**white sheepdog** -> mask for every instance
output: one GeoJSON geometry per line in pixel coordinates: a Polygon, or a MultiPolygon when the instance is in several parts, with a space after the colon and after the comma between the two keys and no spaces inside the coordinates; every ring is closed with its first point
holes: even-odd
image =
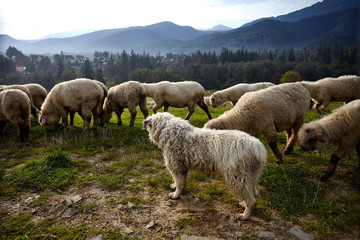
{"type": "Polygon", "coordinates": [[[243,220],[248,219],[255,204],[258,193],[256,189],[256,185],[267,159],[267,153],[263,144],[256,138],[244,132],[236,130],[218,130],[197,128],[188,123],[188,121],[176,117],[168,112],[154,114],[143,121],[143,126],[149,133],[150,140],[154,143],[162,150],[166,166],[173,178],[174,182],[171,186],[176,191],[169,194],[170,199],[178,199],[185,186],[187,174],[189,170],[206,170],[218,173],[223,176],[230,189],[235,196],[244,200],[240,205],[245,208],[245,212],[238,217],[243,220]]]}

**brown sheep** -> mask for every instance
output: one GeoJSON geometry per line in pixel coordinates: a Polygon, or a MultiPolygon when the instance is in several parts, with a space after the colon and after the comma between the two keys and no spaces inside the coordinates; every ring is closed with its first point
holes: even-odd
{"type": "Polygon", "coordinates": [[[130,81],[118,85],[113,87],[109,89],[107,98],[105,100],[103,108],[105,123],[111,120],[113,110],[117,114],[118,120],[118,126],[122,125],[121,115],[124,109],[124,108],[128,108],[131,115],[130,123],[129,126],[133,126],[137,112],[135,108],[139,105],[145,119],[148,117],[148,112],[146,104],[146,92],[144,86],[140,83],[136,81],[130,81]]]}
{"type": "Polygon", "coordinates": [[[282,162],[283,156],[277,145],[278,133],[286,130],[287,142],[284,154],[289,154],[295,145],[297,132],[303,124],[305,120],[307,112],[310,108],[311,100],[309,91],[299,83],[287,83],[252,92],[248,92],[242,96],[234,107],[217,118],[209,121],[205,124],[204,128],[223,129],[235,129],[247,132],[251,135],[257,137],[263,134],[267,142],[274,153],[280,165],[282,162]]]}
{"type": "Polygon", "coordinates": [[[28,136],[30,128],[30,119],[31,103],[29,98],[23,91],[16,89],[5,90],[0,92],[0,139],[1,139],[3,132],[5,126],[7,122],[10,122],[17,126],[18,130],[18,136],[21,142],[28,139],[28,136]]]}
{"type": "Polygon", "coordinates": [[[39,118],[39,123],[49,130],[53,130],[62,117],[62,124],[65,131],[68,127],[68,112],[80,112],[84,119],[84,131],[87,131],[90,125],[92,114],[94,115],[94,128],[98,127],[102,104],[104,97],[104,90],[95,82],[88,79],[77,79],[60,83],[54,86],[46,98],[41,108],[41,114],[39,118]]]}
{"type": "Polygon", "coordinates": [[[25,86],[29,90],[32,97],[33,105],[34,103],[35,108],[32,108],[31,114],[32,112],[33,117],[37,119],[37,114],[36,109],[38,109],[40,111],[42,105],[47,95],[47,92],[45,88],[38,84],[34,83],[29,83],[31,84],[26,84],[22,85],[25,86]]]}
{"type": "Polygon", "coordinates": [[[13,89],[17,89],[22,91],[29,97],[31,104],[31,113],[33,114],[35,113],[36,115],[36,107],[34,105],[32,96],[30,91],[26,86],[22,85],[1,85],[0,88],[0,92],[4,90],[13,89]]]}
{"type": "Polygon", "coordinates": [[[320,181],[327,181],[334,172],[338,162],[342,158],[350,154],[355,148],[357,152],[358,162],[358,167],[360,170],[360,100],[355,100],[333,111],[333,113],[320,119],[303,125],[299,131],[298,138],[299,143],[304,150],[312,150],[322,148],[332,142],[335,143],[339,143],[338,148],[333,152],[327,169],[321,177],[320,181]]]}

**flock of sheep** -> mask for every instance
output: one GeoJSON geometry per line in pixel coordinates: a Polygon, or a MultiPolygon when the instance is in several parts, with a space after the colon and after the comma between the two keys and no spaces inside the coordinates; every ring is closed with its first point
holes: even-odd
{"type": "Polygon", "coordinates": [[[86,79],[77,79],[55,85],[48,94],[44,88],[37,84],[0,86],[0,138],[6,122],[11,122],[18,127],[18,135],[21,141],[28,138],[30,127],[30,114],[37,118],[36,109],[40,110],[39,123],[47,129],[52,131],[61,118],[63,129],[68,129],[68,114],[70,114],[70,124],[73,123],[74,112],[78,112],[84,121],[84,131],[88,130],[92,116],[94,120],[93,127],[102,126],[111,119],[113,111],[118,116],[118,125],[122,125],[121,116],[124,108],[128,108],[131,115],[130,126],[133,126],[137,112],[135,107],[139,106],[144,116],[143,126],[148,130],[150,140],[156,144],[163,152],[165,163],[174,180],[172,187],[177,190],[169,196],[173,199],[178,198],[185,185],[188,170],[195,169],[214,171],[222,175],[235,195],[245,201],[240,204],[246,209],[240,218],[247,219],[250,215],[252,208],[255,204],[257,195],[256,185],[267,157],[263,144],[256,138],[262,135],[276,157],[278,164],[283,163],[283,155],[277,145],[279,132],[285,131],[287,139],[284,155],[290,154],[297,140],[303,149],[308,150],[316,149],[326,146],[331,142],[338,143],[338,147],[332,154],[329,165],[319,180],[326,181],[333,174],[340,159],[348,155],[356,148],[358,159],[358,165],[360,169],[360,99],[360,76],[341,76],[337,78],[324,78],[312,83],[306,81],[276,85],[267,82],[252,84],[240,84],[212,94],[207,105],[204,99],[205,90],[199,83],[190,81],[172,83],[167,81],[150,84],[131,81],[114,86],[108,90],[100,81],[86,79]],[[194,127],[187,122],[195,110],[196,105],[206,112],[209,120],[202,129],[194,127]],[[229,100],[235,107],[213,120],[207,106],[216,107],[229,100]],[[169,106],[179,108],[188,107],[188,113],[184,120],[167,113],[169,106]],[[331,101],[342,101],[346,104],[325,117],[325,111],[331,101]],[[304,124],[307,113],[313,106],[320,114],[320,119],[304,124]],[[150,97],[154,100],[153,115],[149,117],[145,97],[150,97]],[[163,106],[164,113],[156,113],[163,106]]]}

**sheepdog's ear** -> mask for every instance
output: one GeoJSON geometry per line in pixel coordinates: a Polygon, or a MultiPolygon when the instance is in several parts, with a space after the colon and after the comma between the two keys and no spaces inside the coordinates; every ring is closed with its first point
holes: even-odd
{"type": "Polygon", "coordinates": [[[151,122],[149,118],[148,118],[144,120],[143,121],[143,127],[145,130],[147,126],[152,127],[151,122]]]}

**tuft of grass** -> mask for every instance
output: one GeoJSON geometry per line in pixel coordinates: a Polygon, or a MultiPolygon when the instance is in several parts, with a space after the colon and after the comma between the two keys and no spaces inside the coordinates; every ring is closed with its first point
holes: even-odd
{"type": "Polygon", "coordinates": [[[200,222],[196,219],[192,217],[183,217],[176,220],[176,225],[179,230],[183,229],[187,226],[193,227],[194,226],[200,224],[200,222]]]}

